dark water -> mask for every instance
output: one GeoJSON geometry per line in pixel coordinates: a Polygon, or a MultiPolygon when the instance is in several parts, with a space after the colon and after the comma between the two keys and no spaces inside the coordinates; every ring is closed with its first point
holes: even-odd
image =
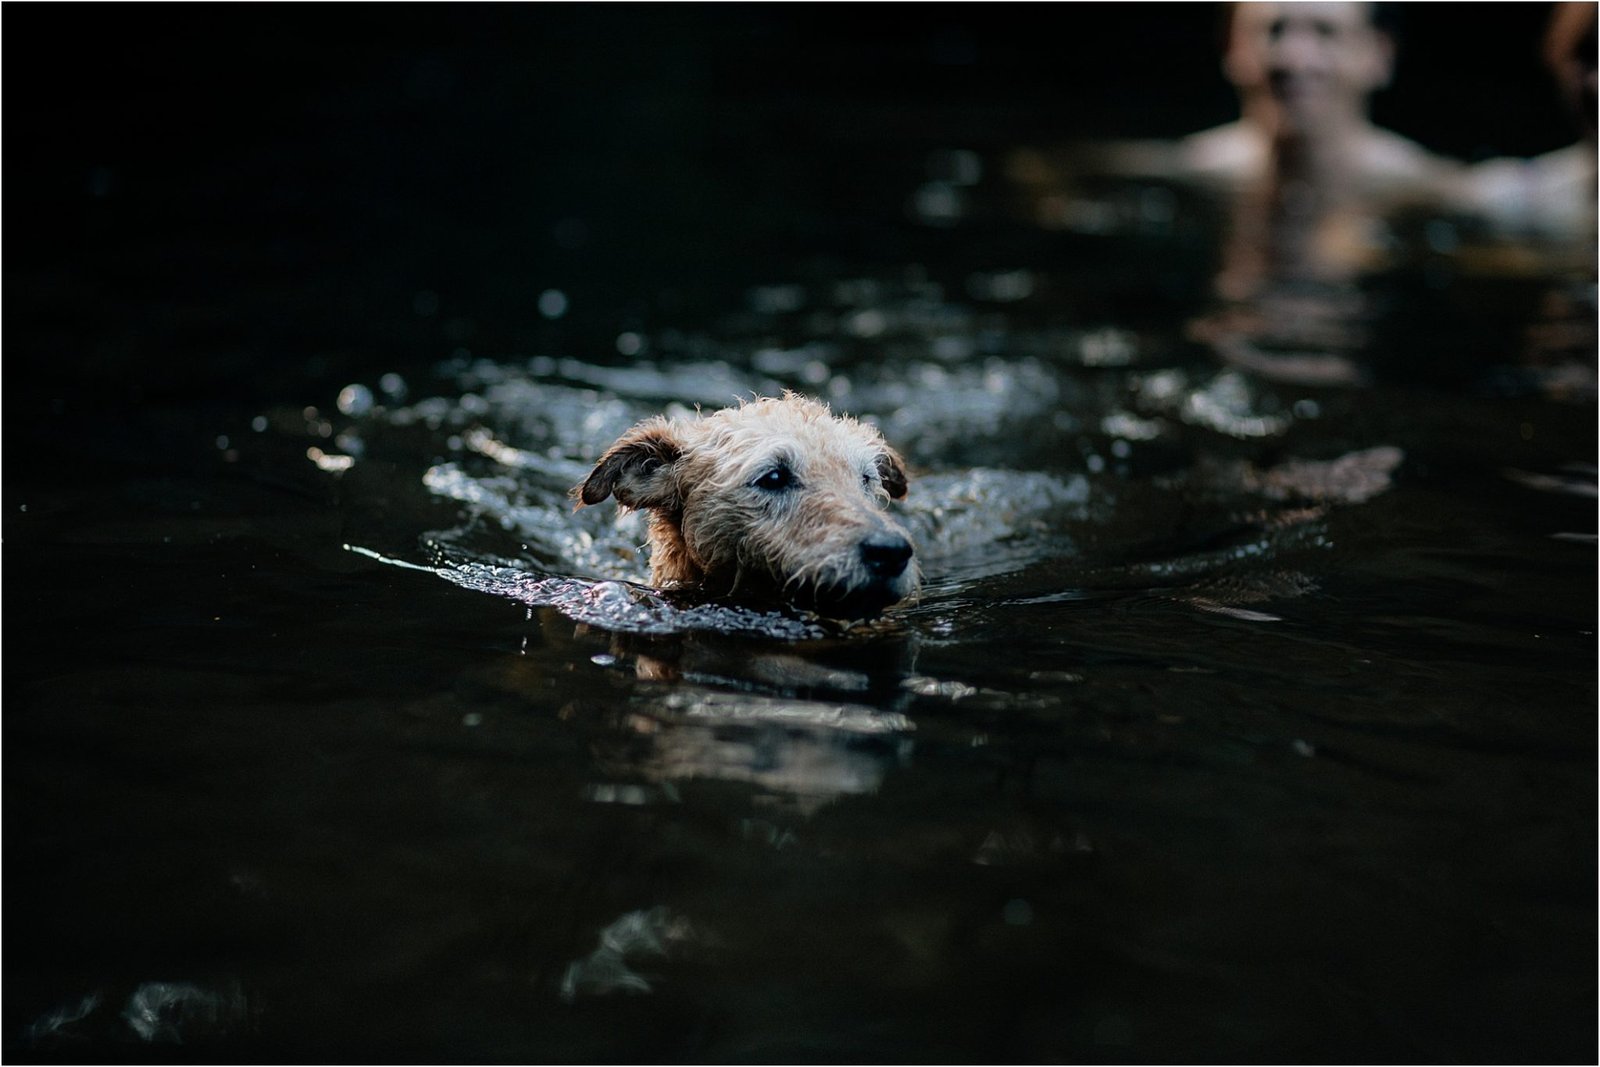
{"type": "MultiPolygon", "coordinates": [[[[1476,237],[1459,219],[1397,223],[1386,263],[1341,282],[1274,286],[1230,306],[1211,296],[1223,223],[1216,203],[1183,188],[1134,183],[1079,190],[1075,214],[1047,228],[1000,175],[1005,150],[966,112],[969,141],[914,132],[863,153],[877,127],[799,127],[725,176],[696,154],[654,149],[683,168],[649,196],[685,212],[649,227],[638,204],[601,212],[621,178],[519,220],[503,175],[490,206],[435,205],[426,173],[358,221],[439,206],[440,216],[367,249],[357,222],[280,229],[295,207],[244,224],[200,196],[232,163],[155,172],[167,185],[85,208],[84,229],[7,276],[4,1049],[8,1060],[883,1061],[1586,1061],[1595,1055],[1596,444],[1592,251],[1476,237]],[[646,589],[641,526],[608,506],[573,513],[565,494],[607,443],[639,417],[789,387],[876,422],[915,468],[902,516],[917,534],[927,581],[921,598],[863,626],[661,596],[646,589]],[[543,242],[537,269],[472,226],[499,211],[543,242]],[[190,231],[156,235],[129,205],[189,210],[190,231]],[[606,259],[609,225],[639,243],[639,258],[606,259]],[[774,162],[762,203],[740,184],[774,162]],[[807,182],[851,160],[852,181],[807,182]],[[206,266],[255,264],[220,280],[206,266]]],[[[403,83],[476,85],[447,41],[403,83]]],[[[369,132],[403,129],[352,82],[327,98],[377,113],[369,132]]],[[[156,178],[132,165],[99,176],[109,187],[156,178]]],[[[613,159],[590,143],[559,159],[613,159]]]]}

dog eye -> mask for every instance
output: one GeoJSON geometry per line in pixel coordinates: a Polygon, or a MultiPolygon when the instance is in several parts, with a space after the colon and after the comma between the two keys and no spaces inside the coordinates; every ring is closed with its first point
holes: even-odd
{"type": "Polygon", "coordinates": [[[753,483],[753,487],[770,492],[779,492],[792,487],[796,480],[793,474],[787,467],[779,466],[765,472],[753,483]]]}

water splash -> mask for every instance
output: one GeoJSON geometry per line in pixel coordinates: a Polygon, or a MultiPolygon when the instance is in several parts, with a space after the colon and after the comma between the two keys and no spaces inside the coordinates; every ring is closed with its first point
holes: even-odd
{"type": "Polygon", "coordinates": [[[756,610],[729,604],[681,604],[662,592],[641,585],[620,581],[597,581],[536,572],[525,568],[450,557],[441,545],[436,550],[440,562],[431,568],[386,555],[365,546],[346,544],[345,549],[383,564],[431,573],[461,587],[510,599],[532,607],[553,607],[572,620],[618,633],[645,635],[668,635],[695,632],[756,636],[788,641],[823,638],[839,632],[839,623],[795,613],[756,610]]]}
{"type": "Polygon", "coordinates": [[[103,998],[99,992],[88,994],[72,1005],[64,1005],[48,1012],[33,1022],[26,1030],[26,1041],[30,1046],[86,1038],[81,1025],[100,1008],[103,998]]]}
{"type": "Polygon", "coordinates": [[[249,1005],[237,983],[218,989],[210,989],[191,982],[148,982],[139,986],[129,999],[121,1015],[129,1027],[142,1041],[154,1044],[183,1044],[205,1039],[214,1039],[234,1032],[250,1015],[249,1005]]]}

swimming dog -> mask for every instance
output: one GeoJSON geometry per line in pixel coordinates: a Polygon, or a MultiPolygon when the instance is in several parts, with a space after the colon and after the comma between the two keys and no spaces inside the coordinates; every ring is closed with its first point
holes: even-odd
{"type": "Polygon", "coordinates": [[[693,589],[710,595],[779,600],[838,618],[864,618],[917,593],[920,578],[910,534],[886,512],[889,501],[907,494],[906,464],[874,427],[831,412],[823,403],[787,391],[782,398],[759,398],[709,414],[675,420],[659,416],[639,422],[606,450],[584,482],[572,490],[579,507],[598,504],[613,495],[623,507],[648,510],[652,584],[667,589],[693,589]]]}

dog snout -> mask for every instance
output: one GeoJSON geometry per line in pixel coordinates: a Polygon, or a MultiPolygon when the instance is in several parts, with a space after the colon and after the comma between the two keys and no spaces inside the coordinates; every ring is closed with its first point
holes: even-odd
{"type": "Polygon", "coordinates": [[[865,538],[859,545],[860,556],[867,571],[876,578],[891,579],[902,573],[913,554],[912,544],[902,535],[887,533],[877,533],[865,538]]]}

